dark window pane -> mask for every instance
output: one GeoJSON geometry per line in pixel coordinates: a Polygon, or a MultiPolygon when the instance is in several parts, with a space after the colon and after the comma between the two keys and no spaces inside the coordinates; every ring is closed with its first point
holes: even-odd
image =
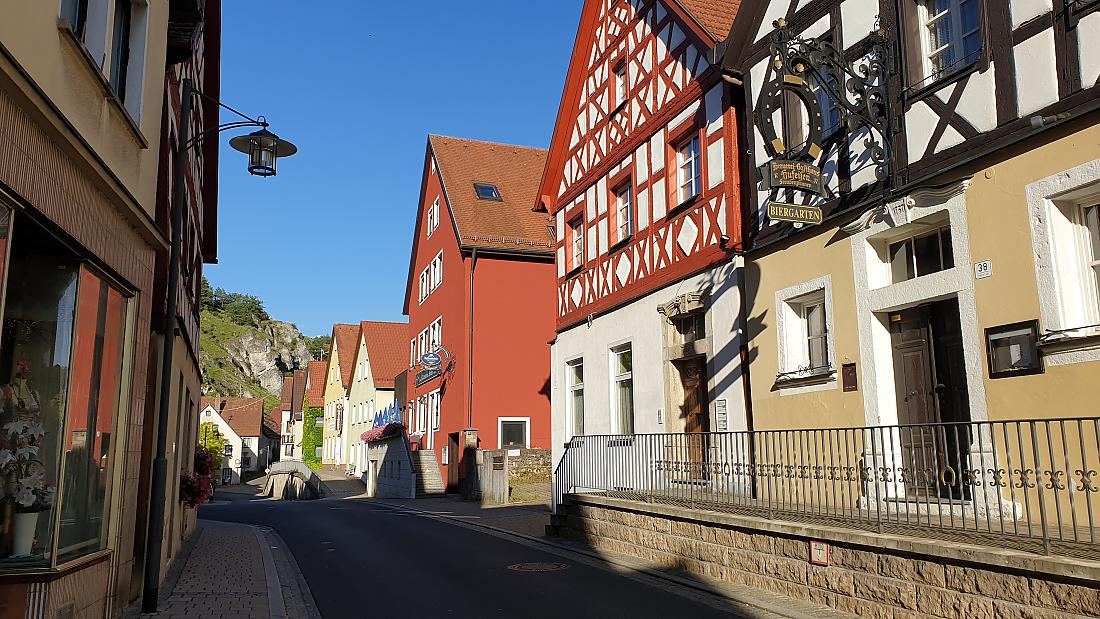
{"type": "Polygon", "coordinates": [[[481,199],[501,201],[501,197],[497,188],[495,185],[484,183],[475,183],[474,185],[477,196],[481,199]]]}
{"type": "Polygon", "coordinates": [[[953,248],[951,238],[951,232],[949,227],[940,231],[940,239],[943,267],[945,269],[949,269],[955,266],[953,258],[953,248]]]}
{"type": "Polygon", "coordinates": [[[916,238],[913,244],[915,256],[916,270],[916,276],[922,276],[942,270],[942,265],[940,255],[938,233],[916,238]]]}
{"type": "Polygon", "coordinates": [[[889,257],[891,266],[892,280],[895,283],[911,279],[915,276],[912,263],[911,254],[911,239],[889,245],[889,257]]]}
{"type": "Polygon", "coordinates": [[[526,448],[526,421],[501,421],[501,449],[515,449],[526,448]]]}

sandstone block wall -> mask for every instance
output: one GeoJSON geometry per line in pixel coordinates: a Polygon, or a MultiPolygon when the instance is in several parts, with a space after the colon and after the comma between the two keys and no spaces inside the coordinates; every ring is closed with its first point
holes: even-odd
{"type": "MultiPolygon", "coordinates": [[[[898,551],[888,548],[830,541],[829,566],[816,565],[809,562],[809,543],[812,538],[709,521],[704,513],[682,510],[687,518],[645,512],[643,503],[633,510],[605,503],[590,503],[581,498],[567,503],[564,518],[557,518],[558,535],[603,550],[629,555],[655,562],[659,567],[787,595],[872,619],[894,619],[926,617],[989,619],[1029,618],[1040,619],[1068,619],[1081,616],[1100,616],[1100,590],[1097,582],[1039,571],[1008,569],[982,560],[982,552],[965,552],[970,562],[898,551]]],[[[1083,573],[1070,564],[1068,572],[1083,573]]],[[[1100,569],[1095,562],[1086,568],[1100,569]]],[[[952,544],[943,540],[933,544],[952,544]]]]}

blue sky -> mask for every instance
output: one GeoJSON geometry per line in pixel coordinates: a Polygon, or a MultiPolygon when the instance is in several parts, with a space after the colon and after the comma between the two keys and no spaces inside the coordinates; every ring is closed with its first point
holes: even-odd
{"type": "Polygon", "coordinates": [[[300,153],[279,163],[277,177],[263,179],[246,174],[244,156],[228,148],[229,135],[222,135],[219,211],[219,264],[205,268],[211,285],[260,297],[273,317],[293,322],[307,335],[329,334],[333,322],[400,320],[427,133],[547,147],[579,18],[581,0],[522,1],[506,0],[388,2],[345,0],[318,4],[276,0],[264,2],[225,0],[223,15],[222,101],[250,115],[266,115],[273,131],[297,144],[300,153]]]}

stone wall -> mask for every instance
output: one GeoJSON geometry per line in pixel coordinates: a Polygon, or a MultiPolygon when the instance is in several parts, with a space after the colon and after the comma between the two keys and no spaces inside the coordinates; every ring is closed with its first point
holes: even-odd
{"type": "MultiPolygon", "coordinates": [[[[534,477],[545,477],[549,479],[551,472],[550,449],[520,449],[518,455],[509,455],[509,479],[513,481],[524,480],[534,477]]],[[[513,453],[518,450],[510,450],[509,453],[513,453]]]]}
{"type": "Polygon", "coordinates": [[[1067,619],[1081,615],[1100,616],[1100,562],[1028,554],[955,542],[936,541],[698,511],[598,497],[569,497],[550,529],[563,537],[590,545],[595,549],[636,556],[656,563],[660,568],[770,591],[870,618],[934,617],[1067,619]],[[809,549],[811,539],[829,543],[828,565],[810,564],[809,549]]]}

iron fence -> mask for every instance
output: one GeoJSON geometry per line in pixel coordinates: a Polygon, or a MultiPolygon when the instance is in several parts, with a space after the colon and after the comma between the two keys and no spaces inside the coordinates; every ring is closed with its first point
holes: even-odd
{"type": "Polygon", "coordinates": [[[959,535],[1036,552],[1092,556],[1100,551],[1096,505],[1100,471],[1100,418],[1056,419],[712,433],[608,435],[576,436],[569,441],[556,469],[554,483],[555,511],[567,494],[595,493],[632,500],[754,515],[771,519],[834,522],[868,529],[926,536],[959,535]]]}

